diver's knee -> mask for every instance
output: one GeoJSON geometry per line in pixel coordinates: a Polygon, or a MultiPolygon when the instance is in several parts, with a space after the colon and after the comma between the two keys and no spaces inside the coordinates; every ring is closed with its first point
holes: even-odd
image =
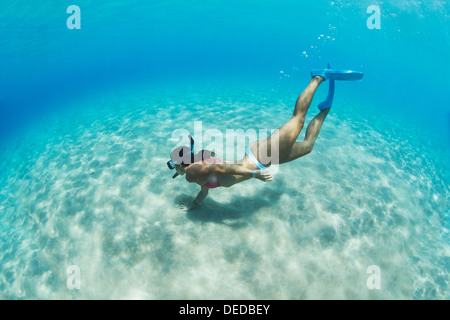
{"type": "Polygon", "coordinates": [[[306,141],[308,140],[304,141],[304,151],[305,155],[311,153],[313,150],[314,146],[314,142],[310,141],[306,141]]]}

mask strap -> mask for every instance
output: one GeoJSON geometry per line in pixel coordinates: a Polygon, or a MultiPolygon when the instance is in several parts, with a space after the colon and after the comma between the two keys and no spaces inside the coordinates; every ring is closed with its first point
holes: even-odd
{"type": "Polygon", "coordinates": [[[192,136],[189,135],[190,143],[191,153],[193,153],[194,149],[194,138],[193,140],[192,136]]]}

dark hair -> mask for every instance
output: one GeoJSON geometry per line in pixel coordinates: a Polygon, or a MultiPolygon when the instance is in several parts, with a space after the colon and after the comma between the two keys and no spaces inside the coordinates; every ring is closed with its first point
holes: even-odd
{"type": "Polygon", "coordinates": [[[171,154],[171,160],[177,164],[183,166],[181,167],[185,167],[193,163],[206,160],[211,158],[215,156],[215,152],[207,150],[202,150],[200,151],[196,154],[192,153],[190,148],[186,146],[182,147],[180,147],[173,150],[171,154]]]}

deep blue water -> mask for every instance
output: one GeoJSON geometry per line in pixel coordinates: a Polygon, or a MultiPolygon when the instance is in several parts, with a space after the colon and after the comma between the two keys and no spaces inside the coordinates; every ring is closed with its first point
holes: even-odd
{"type": "Polygon", "coordinates": [[[387,298],[448,299],[449,259],[450,67],[450,4],[446,1],[267,1],[263,0],[171,1],[74,1],[0,0],[0,209],[0,298],[235,298],[387,298]],[[366,74],[361,82],[337,83],[336,107],[327,120],[314,154],[305,158],[300,180],[289,183],[289,178],[299,174],[292,163],[269,190],[269,198],[255,196],[251,188],[239,189],[243,197],[220,191],[205,210],[185,216],[175,209],[172,195],[187,192],[180,184],[174,184],[161,165],[171,149],[166,140],[177,126],[192,127],[191,120],[199,119],[222,130],[246,125],[272,127],[278,125],[308,81],[310,69],[325,67],[329,61],[334,68],[359,70],[366,74]],[[80,264],[88,283],[81,295],[65,289],[65,266],[80,264]],[[364,285],[367,265],[380,265],[384,273],[383,291],[367,291],[364,285]],[[68,30],[66,7],[74,4],[81,8],[81,30],[68,30]],[[381,9],[381,29],[368,29],[366,9],[373,4],[381,9]]]}
{"type": "Polygon", "coordinates": [[[325,66],[328,61],[338,68],[351,68],[365,72],[364,82],[347,94],[357,94],[378,105],[383,112],[395,109],[402,115],[417,118],[426,126],[446,137],[442,142],[448,144],[449,98],[449,66],[446,53],[450,50],[449,23],[449,7],[447,1],[317,1],[313,4],[296,1],[115,1],[109,4],[93,1],[80,0],[76,3],[81,9],[81,30],[68,30],[66,26],[68,1],[28,1],[2,2],[0,17],[2,46],[0,52],[0,90],[1,129],[3,134],[13,130],[27,119],[32,119],[50,108],[50,103],[69,101],[89,92],[142,79],[153,79],[157,82],[163,78],[176,82],[188,81],[192,78],[209,82],[215,79],[263,79],[268,83],[276,81],[281,69],[291,76],[286,83],[296,87],[300,80],[310,69],[325,66]],[[381,12],[381,30],[369,30],[365,24],[370,15],[366,11],[370,5],[379,5],[381,12]]]}

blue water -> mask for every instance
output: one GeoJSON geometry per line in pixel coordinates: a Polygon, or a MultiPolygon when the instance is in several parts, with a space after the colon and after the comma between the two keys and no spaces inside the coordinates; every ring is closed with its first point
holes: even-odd
{"type": "MultiPolygon", "coordinates": [[[[450,63],[450,6],[448,1],[234,1],[86,1],[0,1],[0,299],[109,298],[192,299],[449,299],[449,242],[450,148],[450,63]],[[195,196],[198,188],[184,181],[172,181],[164,163],[175,145],[169,138],[177,127],[193,131],[194,121],[202,121],[205,130],[277,128],[289,117],[296,98],[308,83],[310,70],[326,66],[327,62],[339,69],[351,68],[366,73],[362,82],[337,83],[335,101],[312,154],[281,167],[271,185],[250,181],[229,189],[212,190],[204,205],[187,214],[175,207],[181,198],[195,196]],[[74,4],[81,8],[81,30],[68,30],[66,7],[74,4]],[[67,267],[73,265],[81,267],[81,289],[70,290],[67,285],[67,267]],[[366,268],[375,264],[381,269],[381,289],[368,289],[366,268]],[[367,28],[368,6],[377,5],[381,11],[381,30],[367,28]]],[[[316,106],[327,90],[320,88],[307,117],[307,123],[316,113],[316,106]]]]}

